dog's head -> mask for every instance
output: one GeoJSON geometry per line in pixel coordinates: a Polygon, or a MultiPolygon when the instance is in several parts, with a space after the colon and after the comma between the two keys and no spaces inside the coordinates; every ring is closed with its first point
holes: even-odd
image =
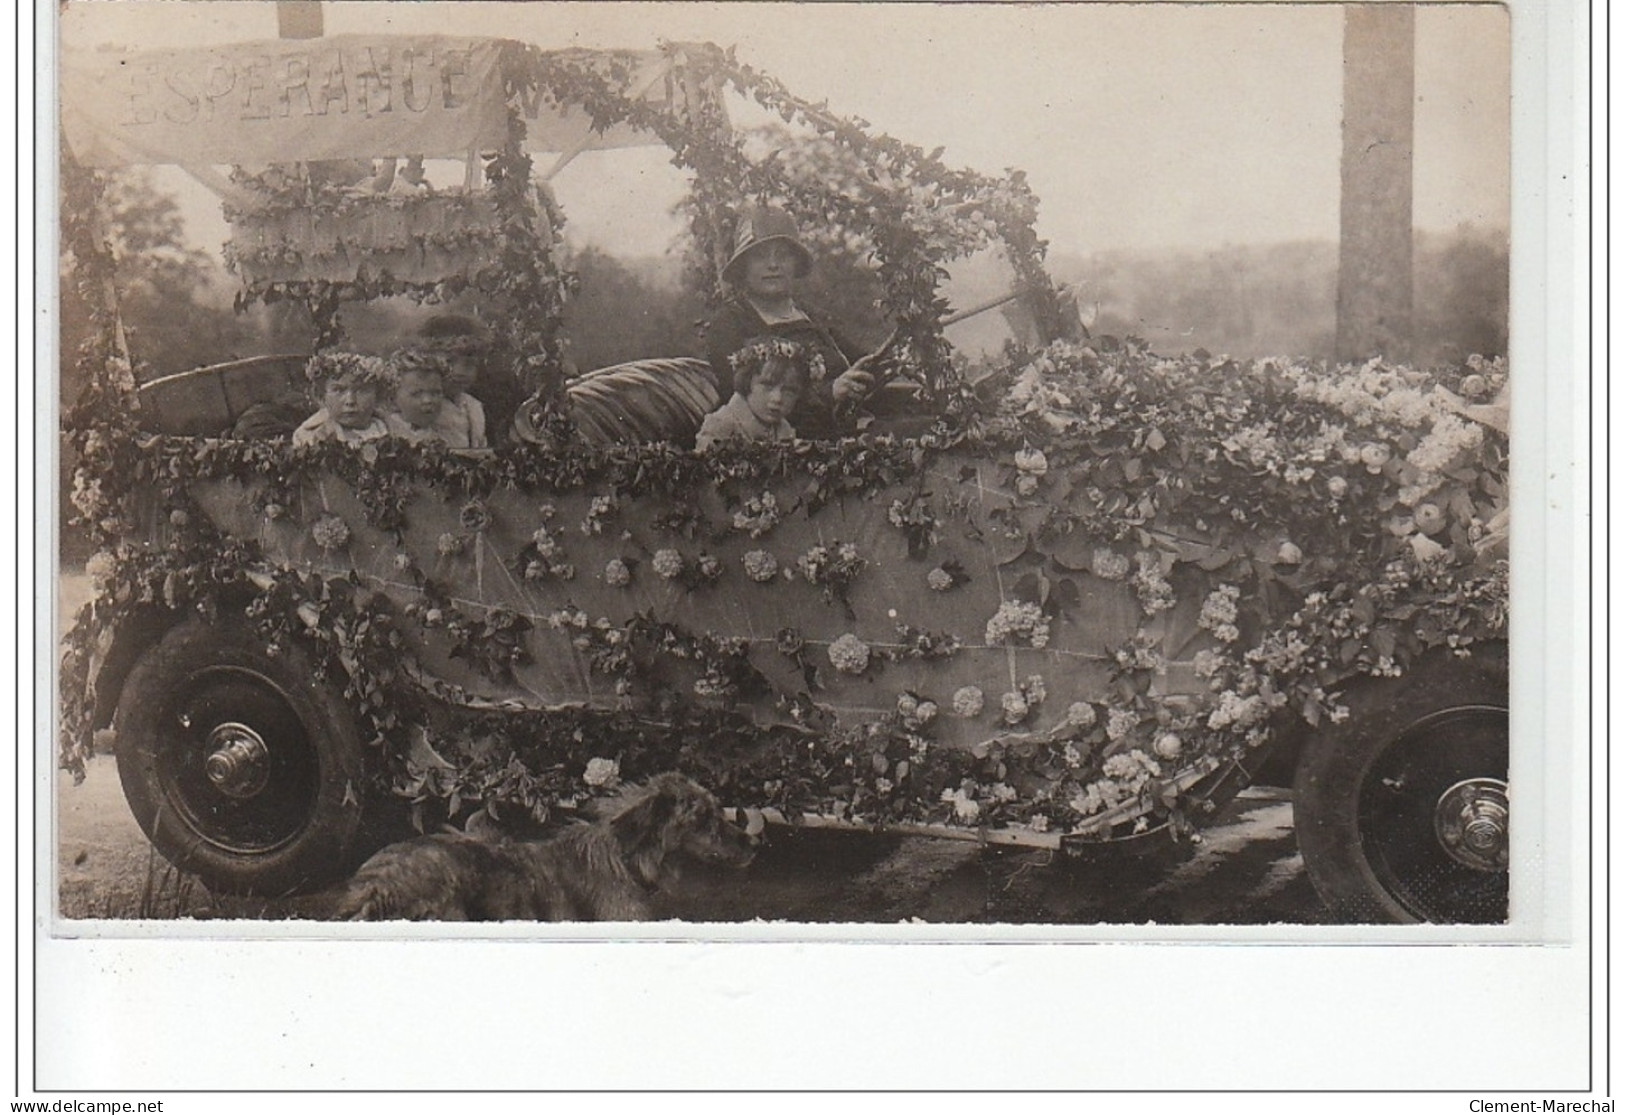
{"type": "Polygon", "coordinates": [[[629,865],[644,882],[653,886],[672,876],[682,859],[744,867],[754,856],[753,841],[744,831],[727,821],[715,797],[694,781],[676,772],[660,774],[630,794],[607,822],[625,851],[629,865]]]}

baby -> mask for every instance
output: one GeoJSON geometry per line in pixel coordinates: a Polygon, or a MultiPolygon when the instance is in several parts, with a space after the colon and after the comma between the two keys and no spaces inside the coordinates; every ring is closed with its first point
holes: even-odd
{"type": "Polygon", "coordinates": [[[454,448],[471,448],[471,438],[466,422],[459,421],[461,414],[447,398],[444,385],[447,369],[445,360],[438,354],[415,349],[404,349],[389,358],[395,379],[394,410],[384,415],[390,434],[413,442],[442,441],[454,448]]]}
{"type": "Polygon", "coordinates": [[[389,427],[376,413],[380,394],[390,383],[390,367],[377,357],[348,352],[317,353],[306,365],[306,375],[320,409],[295,429],[292,436],[293,445],[302,446],[325,440],[336,440],[350,445],[385,436],[389,427]]]}
{"type": "Polygon", "coordinates": [[[822,358],[806,346],[783,338],[760,337],[748,342],[728,359],[734,375],[734,394],[723,407],[705,417],[697,436],[696,449],[704,451],[719,442],[734,439],[757,440],[792,440],[797,434],[787,419],[810,381],[820,373],[822,358]]]}

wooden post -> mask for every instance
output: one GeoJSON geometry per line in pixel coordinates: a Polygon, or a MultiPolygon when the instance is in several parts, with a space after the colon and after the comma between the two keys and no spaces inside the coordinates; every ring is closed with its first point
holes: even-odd
{"type": "Polygon", "coordinates": [[[322,37],[324,32],[322,7],[319,0],[278,0],[276,5],[279,37],[285,39],[305,39],[322,37]]]}
{"type": "Polygon", "coordinates": [[[1345,7],[1339,279],[1335,354],[1339,361],[1352,362],[1379,355],[1391,360],[1409,359],[1413,339],[1412,202],[1414,67],[1414,7],[1407,3],[1351,4],[1345,7]]]}

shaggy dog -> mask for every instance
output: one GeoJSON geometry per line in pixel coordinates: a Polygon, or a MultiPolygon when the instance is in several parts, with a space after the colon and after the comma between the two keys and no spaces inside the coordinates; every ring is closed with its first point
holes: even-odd
{"type": "Polygon", "coordinates": [[[625,794],[602,821],[574,826],[548,841],[491,842],[456,833],[429,835],[386,847],[366,861],[338,896],[334,916],[355,920],[449,920],[632,921],[649,919],[654,894],[677,879],[684,860],[745,866],[753,855],[749,836],[725,820],[714,796],[682,774],[664,773],[625,794]]]}

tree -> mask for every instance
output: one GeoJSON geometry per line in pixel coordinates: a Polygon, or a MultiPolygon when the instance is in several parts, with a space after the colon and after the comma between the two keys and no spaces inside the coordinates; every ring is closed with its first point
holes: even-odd
{"type": "MultiPolygon", "coordinates": [[[[278,348],[300,350],[309,346],[308,326],[285,313],[238,315],[230,307],[231,280],[220,263],[186,240],[184,218],[173,198],[157,189],[146,171],[122,170],[101,176],[101,204],[105,234],[114,256],[119,309],[133,361],[144,379],[278,348]]],[[[72,260],[65,260],[61,283],[61,399],[70,404],[84,386],[71,359],[86,331],[89,308],[83,303],[67,269],[72,260]]]]}

